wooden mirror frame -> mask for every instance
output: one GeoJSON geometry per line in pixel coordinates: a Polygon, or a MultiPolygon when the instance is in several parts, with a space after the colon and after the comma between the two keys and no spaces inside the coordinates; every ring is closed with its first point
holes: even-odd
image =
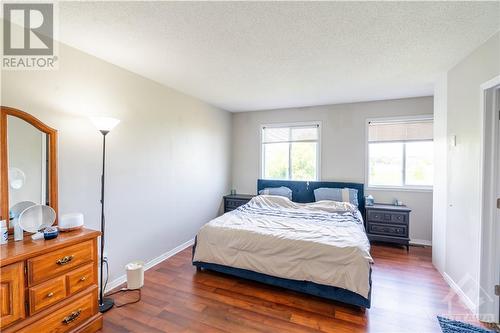
{"type": "MultiPolygon", "coordinates": [[[[16,117],[25,121],[47,135],[49,140],[48,149],[48,179],[47,183],[49,196],[49,204],[55,211],[58,216],[58,182],[57,159],[57,130],[46,125],[38,119],[31,115],[23,111],[9,107],[1,106],[0,121],[0,210],[0,220],[6,220],[10,231],[9,214],[9,196],[8,173],[8,153],[7,130],[7,116],[11,116],[16,117]]],[[[57,217],[55,223],[57,225],[57,217]]]]}

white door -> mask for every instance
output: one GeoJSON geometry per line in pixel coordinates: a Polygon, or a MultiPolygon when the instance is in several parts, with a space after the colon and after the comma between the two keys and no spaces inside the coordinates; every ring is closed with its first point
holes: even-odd
{"type": "Polygon", "coordinates": [[[483,210],[482,215],[481,238],[480,275],[480,283],[478,305],[479,305],[478,312],[480,320],[492,323],[499,321],[500,313],[500,300],[499,296],[495,295],[495,286],[500,284],[500,210],[497,201],[500,197],[500,77],[499,75],[495,85],[484,88],[484,129],[483,156],[484,160],[483,173],[483,193],[482,202],[483,210]]]}
{"type": "MultiPolygon", "coordinates": [[[[497,161],[496,159],[497,188],[496,223],[496,259],[493,265],[497,267],[498,270],[496,293],[496,298],[500,297],[500,269],[498,269],[500,266],[500,133],[497,138],[497,161]]],[[[494,103],[497,114],[498,127],[497,128],[500,132],[500,88],[497,88],[495,91],[494,103]]],[[[498,306],[497,313],[497,323],[500,319],[500,301],[497,302],[498,306]]]]}

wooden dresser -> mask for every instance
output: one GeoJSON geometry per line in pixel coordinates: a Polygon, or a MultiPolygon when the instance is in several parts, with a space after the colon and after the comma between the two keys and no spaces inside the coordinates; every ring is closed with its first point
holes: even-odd
{"type": "Polygon", "coordinates": [[[5,333],[14,332],[58,332],[95,332],[102,327],[102,316],[98,309],[98,278],[97,239],[101,232],[88,229],[62,233],[56,239],[32,241],[30,237],[26,236],[24,241],[16,242],[9,240],[8,244],[0,245],[0,304],[1,308],[0,325],[0,330],[5,333]]]}
{"type": "Polygon", "coordinates": [[[372,206],[366,206],[366,223],[367,235],[370,241],[380,241],[390,243],[405,245],[408,252],[409,248],[409,243],[410,215],[411,209],[405,206],[398,206],[383,204],[375,204],[372,206]]]}

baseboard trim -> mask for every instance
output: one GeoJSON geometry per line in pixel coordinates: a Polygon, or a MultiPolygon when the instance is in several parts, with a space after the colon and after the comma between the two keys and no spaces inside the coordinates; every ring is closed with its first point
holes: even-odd
{"type": "Polygon", "coordinates": [[[454,280],[445,272],[440,272],[444,279],[455,293],[457,294],[460,299],[475,316],[477,315],[477,308],[474,302],[468,297],[454,280]]]}
{"type": "MultiPolygon", "coordinates": [[[[164,253],[157,257],[151,260],[144,265],[144,269],[147,270],[164,261],[194,244],[194,238],[193,238],[180,245],[169,251],[164,253]]],[[[105,292],[109,292],[122,284],[126,282],[126,274],[121,276],[108,283],[105,292]]]]}
{"type": "Polygon", "coordinates": [[[431,247],[432,246],[432,242],[427,240],[417,239],[411,239],[410,242],[411,245],[415,245],[426,246],[431,247]]]}

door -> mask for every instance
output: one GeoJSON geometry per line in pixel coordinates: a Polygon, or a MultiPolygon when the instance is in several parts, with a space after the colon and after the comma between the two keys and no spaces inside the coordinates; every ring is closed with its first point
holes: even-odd
{"type": "Polygon", "coordinates": [[[24,296],[24,262],[17,263],[5,266],[0,269],[0,329],[2,329],[14,322],[25,317],[24,296]]]}
{"type": "Polygon", "coordinates": [[[483,163],[482,174],[482,194],[481,203],[482,207],[481,226],[481,242],[479,283],[477,303],[478,307],[478,316],[481,321],[495,323],[499,321],[500,311],[500,300],[497,289],[500,282],[500,241],[500,211],[498,201],[500,197],[500,75],[482,85],[484,99],[480,105],[483,109],[482,130],[483,139],[482,146],[483,163]]]}
{"type": "MultiPolygon", "coordinates": [[[[493,263],[493,267],[497,267],[498,272],[497,280],[497,284],[495,288],[496,297],[500,297],[500,269],[498,269],[498,264],[500,261],[500,145],[499,141],[500,137],[500,87],[495,90],[494,107],[498,113],[497,122],[498,120],[497,127],[497,151],[496,167],[497,191],[496,196],[497,200],[496,211],[496,235],[495,239],[496,247],[496,258],[493,263]]],[[[497,318],[497,322],[500,321],[500,301],[498,301],[497,318]]]]}

